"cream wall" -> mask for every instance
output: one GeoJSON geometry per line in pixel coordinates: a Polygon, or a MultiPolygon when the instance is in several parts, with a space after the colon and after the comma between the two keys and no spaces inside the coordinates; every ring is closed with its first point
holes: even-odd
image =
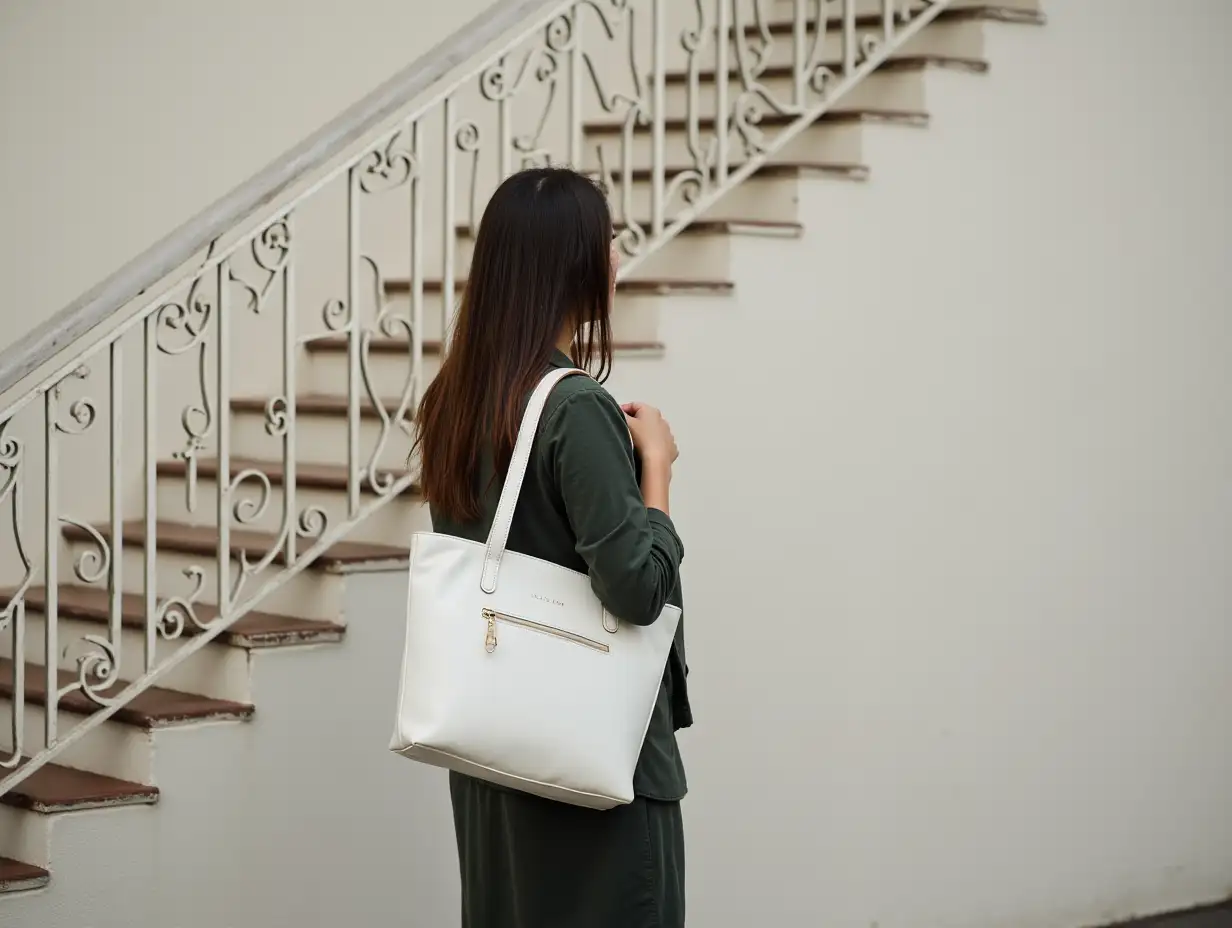
{"type": "Polygon", "coordinates": [[[208,3],[170,0],[7,0],[0,4],[0,272],[7,292],[0,306],[0,348],[36,325],[320,126],[486,8],[493,0],[454,0],[446,4],[415,0],[214,0],[208,3]]]}
{"type": "Polygon", "coordinates": [[[1232,112],[1224,97],[1232,82],[1232,6],[1216,0],[1057,0],[1045,29],[999,28],[992,34],[987,78],[938,73],[928,85],[933,122],[927,132],[884,129],[870,138],[868,186],[815,183],[801,197],[808,231],[801,242],[746,241],[739,246],[733,302],[682,303],[663,318],[668,360],[615,381],[622,398],[661,402],[682,447],[672,505],[686,546],[685,589],[697,728],[684,736],[692,793],[687,803],[690,923],[709,928],[761,925],[839,928],[1082,928],[1232,895],[1232,183],[1232,112]]]}

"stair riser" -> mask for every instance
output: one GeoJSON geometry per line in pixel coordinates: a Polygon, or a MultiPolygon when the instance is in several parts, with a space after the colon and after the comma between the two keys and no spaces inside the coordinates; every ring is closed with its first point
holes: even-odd
{"type": "MultiPolygon", "coordinates": [[[[404,496],[388,503],[370,517],[361,521],[347,537],[351,540],[405,546],[410,532],[427,523],[426,509],[414,496],[404,496]]],[[[159,479],[159,512],[162,517],[189,524],[213,526],[217,524],[215,507],[200,507],[196,513],[188,513],[184,505],[184,479],[177,477],[164,477],[159,479]]],[[[346,518],[347,495],[344,489],[321,489],[299,486],[296,493],[296,509],[301,512],[308,508],[319,508],[325,511],[332,526],[346,518]]],[[[266,513],[247,527],[272,533],[280,527],[284,504],[284,494],[281,486],[273,486],[266,513]]],[[[213,499],[217,491],[214,479],[201,479],[197,486],[206,499],[213,499]]],[[[257,498],[250,487],[243,498],[257,498]]],[[[372,494],[365,494],[360,498],[366,503],[374,498],[372,494]]]]}
{"type": "MultiPolygon", "coordinates": [[[[152,732],[108,719],[56,756],[56,762],[62,765],[140,783],[153,783],[154,750],[152,732]]],[[[23,752],[28,755],[35,754],[43,743],[44,710],[42,706],[26,702],[23,721],[23,752]]],[[[13,747],[11,732],[12,702],[0,696],[0,753],[10,752],[13,747]]],[[[61,710],[58,721],[59,737],[67,735],[85,717],[61,710]]]]}
{"type": "MultiPolygon", "coordinates": [[[[159,686],[239,702],[251,702],[251,693],[247,650],[211,643],[159,679],[159,686]]],[[[77,670],[77,658],[99,651],[83,639],[88,635],[108,639],[108,628],[100,623],[61,617],[56,625],[60,655],[58,664],[61,669],[77,670]]],[[[144,671],[144,631],[123,627],[121,633],[119,678],[132,680],[144,671]]],[[[44,660],[44,641],[45,617],[40,613],[27,612],[25,651],[27,662],[43,664],[44,660]]],[[[168,641],[158,637],[156,655],[158,662],[166,660],[189,638],[168,641]]],[[[0,648],[0,657],[12,657],[12,642],[5,636],[0,648]]]]}
{"type": "MultiPolygon", "coordinates": [[[[821,161],[827,163],[858,164],[863,162],[862,126],[858,123],[821,123],[810,126],[766,161],[772,164],[821,161]]],[[[596,173],[600,168],[595,146],[601,146],[614,180],[618,181],[624,168],[623,139],[613,135],[592,136],[588,138],[584,156],[584,170],[596,173]]],[[[674,129],[666,132],[665,149],[666,164],[672,167],[694,164],[686,130],[674,129]]],[[[651,167],[652,142],[649,133],[640,132],[633,135],[629,162],[634,169],[651,167]]],[[[735,136],[733,127],[732,143],[729,147],[729,164],[738,166],[747,160],[743,143],[735,136]]],[[[779,129],[771,128],[766,131],[771,140],[779,129]]],[[[764,218],[757,216],[744,216],[734,218],[764,218]]],[[[701,140],[704,146],[707,138],[704,134],[701,140]]]]}
{"type": "MultiPolygon", "coordinates": [[[[709,220],[737,220],[783,222],[796,222],[799,218],[798,179],[792,177],[760,177],[755,175],[726,194],[705,212],[703,218],[709,220]]],[[[652,184],[648,181],[634,181],[632,192],[632,216],[645,218],[651,214],[652,184]]],[[[667,212],[669,220],[689,207],[679,191],[668,201],[667,212]]],[[[618,216],[623,216],[625,209],[623,184],[616,179],[613,189],[613,201],[618,216]]],[[[682,277],[688,276],[692,269],[681,265],[676,272],[682,277]]],[[[727,279],[727,273],[717,279],[727,279]]]]}
{"type": "MultiPolygon", "coordinates": [[[[45,869],[50,869],[50,850],[51,820],[50,816],[0,804],[0,855],[45,869]]],[[[5,904],[0,900],[0,909],[5,904]]]]}
{"type": "MultiPolygon", "coordinates": [[[[795,0],[773,0],[767,7],[772,22],[792,23],[795,0]]],[[[1035,14],[1041,10],[1041,0],[997,0],[997,6],[1035,14]]],[[[855,15],[862,17],[882,14],[884,7],[884,0],[855,0],[855,15]]],[[[988,0],[951,0],[948,10],[978,9],[987,5],[988,0]]],[[[927,5],[921,0],[913,0],[911,6],[913,10],[918,10],[927,5]]],[[[806,10],[809,22],[813,21],[812,12],[814,7],[814,3],[806,3],[806,10]]],[[[836,13],[830,13],[831,28],[837,26],[836,13]]],[[[901,11],[904,5],[900,0],[894,0],[894,6],[901,11]]]]}
{"type": "MultiPolygon", "coordinates": [[[[866,109],[890,109],[920,111],[925,109],[924,75],[920,72],[908,72],[878,71],[862,81],[831,108],[830,112],[840,113],[866,109]]],[[[670,116],[684,118],[689,115],[688,85],[672,83],[667,89],[667,105],[670,116]]],[[[713,81],[704,81],[699,84],[697,115],[704,119],[713,118],[717,112],[717,99],[713,81]]],[[[772,97],[785,104],[794,103],[794,85],[792,79],[772,78],[763,82],[772,97]]],[[[815,104],[820,98],[806,87],[805,104],[815,104]]]]}
{"type": "MultiPolygon", "coordinates": [[[[977,20],[941,20],[930,24],[897,49],[890,57],[894,59],[922,55],[937,55],[951,57],[983,58],[985,53],[985,39],[984,24],[977,20]]],[[[843,38],[841,26],[832,22],[823,41],[819,59],[833,68],[837,73],[840,69],[839,64],[843,59],[843,38]]],[[[789,34],[775,35],[767,61],[767,67],[784,67],[794,65],[794,38],[789,34]]],[[[879,28],[864,27],[858,30],[857,36],[871,35],[880,38],[882,33],[879,28]]],[[[790,21],[790,16],[778,18],[784,22],[790,21]]],[[[811,49],[813,37],[809,34],[808,43],[811,49]]],[[[735,66],[735,57],[733,49],[731,65],[735,66]]],[[[749,47],[757,47],[751,43],[761,40],[753,38],[749,47]]]]}
{"type": "MultiPolygon", "coordinates": [[[[630,276],[631,280],[683,280],[714,279],[723,280],[729,277],[729,251],[723,242],[714,240],[719,236],[696,235],[677,238],[654,254],[649,260],[636,268],[630,276]]],[[[473,239],[463,238],[460,242],[459,258],[462,274],[469,274],[473,239]]],[[[645,211],[633,215],[636,221],[646,222],[650,214],[647,195],[645,211]]],[[[438,310],[433,319],[437,333],[440,328],[440,315],[438,310]]],[[[618,211],[622,204],[613,200],[613,208],[618,211]]],[[[439,302],[435,305],[439,311],[439,302]]]]}
{"type": "MultiPolygon", "coordinates": [[[[375,353],[371,358],[369,370],[378,393],[388,396],[393,394],[406,380],[410,362],[406,353],[375,353]]],[[[330,386],[345,381],[348,360],[344,353],[331,351],[313,354],[310,381],[318,392],[328,392],[330,386]]],[[[424,356],[425,382],[430,382],[439,371],[442,359],[438,352],[424,356]]],[[[396,447],[399,454],[397,465],[401,467],[409,450],[409,440],[394,435],[388,444],[396,447]]],[[[629,350],[616,349],[614,363],[618,365],[636,355],[643,355],[647,352],[641,349],[629,350]]],[[[345,434],[342,443],[334,453],[341,453],[343,457],[335,459],[337,463],[345,463],[345,434]]],[[[306,446],[301,427],[298,446],[302,451],[306,446]]],[[[376,446],[365,442],[361,433],[361,448],[367,450],[376,446]]],[[[729,245],[725,242],[716,242],[717,247],[726,250],[729,245]]],[[[304,456],[304,460],[324,460],[317,457],[304,456]]],[[[318,444],[313,444],[313,454],[322,447],[318,444]]],[[[391,460],[386,456],[381,459],[388,464],[391,460]]],[[[660,352],[650,351],[657,356],[660,352]]]]}
{"type": "MultiPolygon", "coordinates": [[[[645,342],[657,342],[659,335],[659,314],[663,298],[657,296],[619,291],[617,295],[612,318],[613,337],[618,341],[645,342]]],[[[427,341],[440,341],[442,330],[439,295],[425,294],[424,336],[427,341]]],[[[318,392],[339,393],[345,391],[346,378],[342,373],[331,373],[327,378],[315,377],[310,366],[305,375],[308,379],[306,389],[318,392]]],[[[410,317],[410,295],[397,293],[386,298],[393,314],[410,317]]],[[[676,248],[685,244],[682,238],[669,244],[664,252],[675,255],[681,254],[676,248]]],[[[725,269],[718,279],[726,279],[727,275],[725,269]]],[[[673,258],[673,264],[679,263],[680,258],[673,258]]],[[[705,277],[701,273],[693,277],[705,277]]],[[[401,387],[400,382],[393,385],[401,387]]]]}
{"type": "MultiPolygon", "coordinates": [[[[342,415],[308,414],[302,412],[297,416],[296,429],[297,460],[342,465],[347,464],[347,419],[342,415]]],[[[264,460],[281,460],[281,442],[273,442],[265,432],[263,417],[258,412],[234,411],[232,418],[232,454],[264,460]]],[[[392,427],[377,464],[387,468],[404,468],[411,445],[411,438],[399,427],[392,427]]],[[[359,444],[361,461],[365,464],[376,447],[381,435],[380,419],[361,417],[359,425],[359,444]]],[[[335,374],[328,374],[319,388],[322,392],[337,392],[335,374]]],[[[214,506],[214,496],[205,496],[206,505],[214,506]]]]}
{"type": "MultiPolygon", "coordinates": [[[[260,608],[264,611],[334,621],[342,608],[343,577],[319,571],[306,570],[260,598],[260,608]]],[[[159,551],[157,562],[157,591],[160,599],[171,595],[184,596],[192,592],[194,583],[185,576],[184,571],[195,566],[203,570],[206,580],[201,597],[202,602],[216,603],[216,561],[214,555],[190,555],[166,549],[159,551]]],[[[144,550],[135,546],[124,546],[122,567],[122,587],[126,592],[143,593],[144,550]]],[[[264,573],[249,578],[240,593],[245,600],[284,570],[278,563],[268,565],[264,573]]],[[[61,569],[61,583],[77,582],[71,573],[70,562],[61,569]]],[[[232,560],[231,585],[239,574],[239,564],[232,560]]],[[[75,543],[71,546],[74,559],[85,548],[75,543]]],[[[301,549],[308,546],[301,538],[301,549]]]]}

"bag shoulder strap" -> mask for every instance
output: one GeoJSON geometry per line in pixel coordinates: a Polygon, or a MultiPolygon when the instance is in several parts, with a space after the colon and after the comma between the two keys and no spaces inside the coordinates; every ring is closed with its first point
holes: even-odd
{"type": "Polygon", "coordinates": [[[483,591],[490,594],[496,590],[500,564],[505,552],[512,521],[530,458],[532,446],[545,405],[553,389],[565,378],[575,375],[589,376],[585,371],[573,368],[563,368],[551,371],[539,382],[529,399],[520,424],[519,431],[488,538],[484,564],[480,584],[483,591]]]}

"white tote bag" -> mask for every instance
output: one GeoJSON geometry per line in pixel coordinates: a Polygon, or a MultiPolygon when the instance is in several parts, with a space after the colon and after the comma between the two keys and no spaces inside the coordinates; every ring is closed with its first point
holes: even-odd
{"type": "Polygon", "coordinates": [[[547,561],[505,550],[507,539],[541,414],[550,392],[563,378],[585,372],[563,368],[547,375],[534,390],[526,408],[487,545],[441,534],[415,533],[411,546],[406,633],[395,728],[389,749],[403,756],[558,801],[602,810],[633,801],[633,776],[681,612],[669,605],[650,627],[622,624],[606,611],[592,590],[588,576],[547,561]]]}

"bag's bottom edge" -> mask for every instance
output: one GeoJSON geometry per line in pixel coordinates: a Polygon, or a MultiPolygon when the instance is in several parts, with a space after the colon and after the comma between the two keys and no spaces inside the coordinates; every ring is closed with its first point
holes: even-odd
{"type": "Polygon", "coordinates": [[[601,811],[630,803],[633,798],[618,798],[584,791],[506,773],[448,752],[418,744],[414,744],[403,748],[391,748],[392,752],[405,758],[470,776],[491,783],[551,800],[601,811]]]}

